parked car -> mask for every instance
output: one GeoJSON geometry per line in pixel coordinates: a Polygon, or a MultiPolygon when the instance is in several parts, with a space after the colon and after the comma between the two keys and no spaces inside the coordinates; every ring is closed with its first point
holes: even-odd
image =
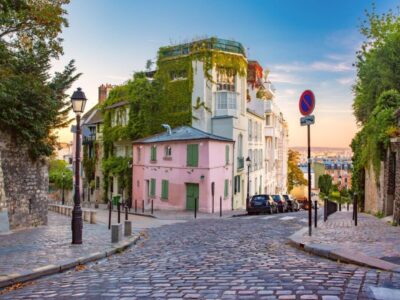
{"type": "Polygon", "coordinates": [[[301,209],[308,210],[309,206],[309,203],[307,198],[305,197],[301,198],[296,200],[300,203],[299,204],[301,209]]]}
{"type": "Polygon", "coordinates": [[[290,195],[284,194],[286,195],[282,195],[285,200],[287,203],[288,211],[298,211],[300,210],[300,206],[299,202],[290,195]]]}
{"type": "Polygon", "coordinates": [[[276,213],[277,211],[277,206],[276,204],[272,199],[270,195],[260,194],[262,195],[256,195],[252,196],[249,203],[248,212],[249,214],[258,213],[276,213]]]}
{"type": "Polygon", "coordinates": [[[272,195],[272,198],[277,205],[279,213],[280,212],[282,212],[282,213],[287,211],[287,204],[283,196],[279,195],[272,195]]]}

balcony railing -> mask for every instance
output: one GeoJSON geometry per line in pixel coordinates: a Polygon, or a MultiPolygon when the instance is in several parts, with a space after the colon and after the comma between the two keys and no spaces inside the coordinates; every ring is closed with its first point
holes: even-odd
{"type": "Polygon", "coordinates": [[[216,92],[216,102],[215,115],[218,116],[225,116],[227,115],[236,117],[238,113],[237,110],[237,101],[238,95],[236,92],[222,91],[218,91],[220,92],[216,92]]]}
{"type": "Polygon", "coordinates": [[[244,169],[244,157],[238,157],[237,159],[238,163],[237,165],[237,169],[240,170],[244,169]]]}

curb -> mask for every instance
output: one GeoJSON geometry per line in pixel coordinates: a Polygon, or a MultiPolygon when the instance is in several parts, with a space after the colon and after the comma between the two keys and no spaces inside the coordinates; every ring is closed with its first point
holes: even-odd
{"type": "Polygon", "coordinates": [[[381,259],[365,255],[358,252],[352,251],[338,245],[317,244],[309,243],[304,243],[303,235],[308,232],[308,227],[306,227],[296,232],[288,238],[290,244],[297,248],[309,253],[336,261],[338,261],[376,269],[398,273],[400,273],[400,265],[395,264],[385,261],[381,259]]]}
{"type": "Polygon", "coordinates": [[[71,269],[79,265],[82,265],[108,257],[114,254],[125,250],[135,244],[140,238],[139,234],[138,236],[134,236],[127,240],[119,243],[114,247],[106,250],[102,252],[97,252],[89,254],[89,255],[73,259],[64,260],[59,263],[44,266],[33,269],[33,270],[20,273],[14,273],[7,276],[0,276],[0,289],[1,289],[14,284],[33,280],[45,276],[63,272],[67,270],[71,269]]]}

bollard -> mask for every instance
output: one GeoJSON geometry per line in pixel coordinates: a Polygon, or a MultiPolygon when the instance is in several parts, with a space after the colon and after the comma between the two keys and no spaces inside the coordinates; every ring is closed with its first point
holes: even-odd
{"type": "Polygon", "coordinates": [[[83,218],[85,222],[90,222],[90,211],[86,210],[84,210],[83,213],[83,218]]]}
{"type": "Polygon", "coordinates": [[[347,211],[349,211],[349,202],[347,202],[347,211]]]}
{"type": "Polygon", "coordinates": [[[220,217],[222,217],[222,197],[220,197],[220,217]]]}
{"type": "Polygon", "coordinates": [[[111,222],[112,208],[112,204],[110,200],[109,203],[109,217],[108,228],[110,231],[111,227],[111,222]]]}
{"type": "Polygon", "coordinates": [[[355,194],[355,195],[354,199],[355,198],[354,203],[355,207],[354,205],[354,216],[355,226],[357,226],[358,220],[358,211],[357,194],[355,194]]]}
{"type": "Polygon", "coordinates": [[[353,197],[353,208],[352,219],[354,222],[355,218],[355,194],[353,197]]]}
{"type": "Polygon", "coordinates": [[[142,213],[144,213],[144,200],[142,200],[142,213]]]}
{"type": "Polygon", "coordinates": [[[318,206],[318,202],[316,199],[314,205],[315,214],[314,223],[314,227],[317,228],[317,216],[318,206]]]}
{"type": "Polygon", "coordinates": [[[96,224],[96,211],[90,211],[90,224],[96,224]]]}
{"type": "Polygon", "coordinates": [[[196,220],[197,216],[197,200],[198,199],[194,198],[194,217],[196,220]]]}
{"type": "Polygon", "coordinates": [[[341,203],[339,203],[339,211],[341,211],[341,203]]]}
{"type": "Polygon", "coordinates": [[[119,202],[117,204],[118,220],[118,225],[120,222],[120,214],[121,210],[120,212],[120,206],[121,206],[119,202]]]}
{"type": "Polygon", "coordinates": [[[135,213],[137,213],[137,200],[135,200],[135,213]]]}
{"type": "Polygon", "coordinates": [[[111,227],[111,242],[113,243],[117,243],[121,241],[122,239],[122,224],[120,223],[116,224],[113,224],[111,227]]]}
{"type": "Polygon", "coordinates": [[[128,221],[128,205],[125,205],[125,220],[128,221]]]}
{"type": "Polygon", "coordinates": [[[131,236],[132,232],[132,222],[127,220],[126,219],[124,226],[124,236],[131,236]]]}
{"type": "Polygon", "coordinates": [[[153,199],[151,201],[151,214],[152,216],[154,212],[153,199]]]}
{"type": "Polygon", "coordinates": [[[328,203],[328,199],[326,196],[324,199],[324,222],[328,221],[327,220],[327,214],[328,212],[327,213],[328,206],[327,208],[328,203]]]}

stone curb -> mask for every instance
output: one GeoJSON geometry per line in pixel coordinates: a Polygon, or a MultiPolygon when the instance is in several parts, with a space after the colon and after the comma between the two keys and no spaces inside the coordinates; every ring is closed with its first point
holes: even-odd
{"type": "MultiPolygon", "coordinates": [[[[306,227],[296,232],[288,238],[290,244],[306,252],[337,261],[359,265],[391,272],[400,273],[400,267],[399,265],[388,262],[381,259],[365,255],[358,252],[352,251],[338,245],[317,244],[309,243],[304,243],[303,235],[308,232],[308,227],[306,227]]],[[[318,224],[322,222],[318,222],[318,224]]]]}
{"type": "Polygon", "coordinates": [[[66,260],[59,263],[55,265],[54,264],[50,265],[43,266],[32,270],[21,273],[14,273],[7,276],[0,276],[0,289],[17,283],[21,283],[33,280],[43,276],[50,275],[63,272],[69,269],[71,269],[79,265],[82,265],[108,257],[114,254],[119,253],[125,250],[136,243],[140,238],[140,234],[125,241],[118,243],[115,247],[107,249],[103,252],[98,252],[92,253],[86,256],[73,259],[66,260]]]}

